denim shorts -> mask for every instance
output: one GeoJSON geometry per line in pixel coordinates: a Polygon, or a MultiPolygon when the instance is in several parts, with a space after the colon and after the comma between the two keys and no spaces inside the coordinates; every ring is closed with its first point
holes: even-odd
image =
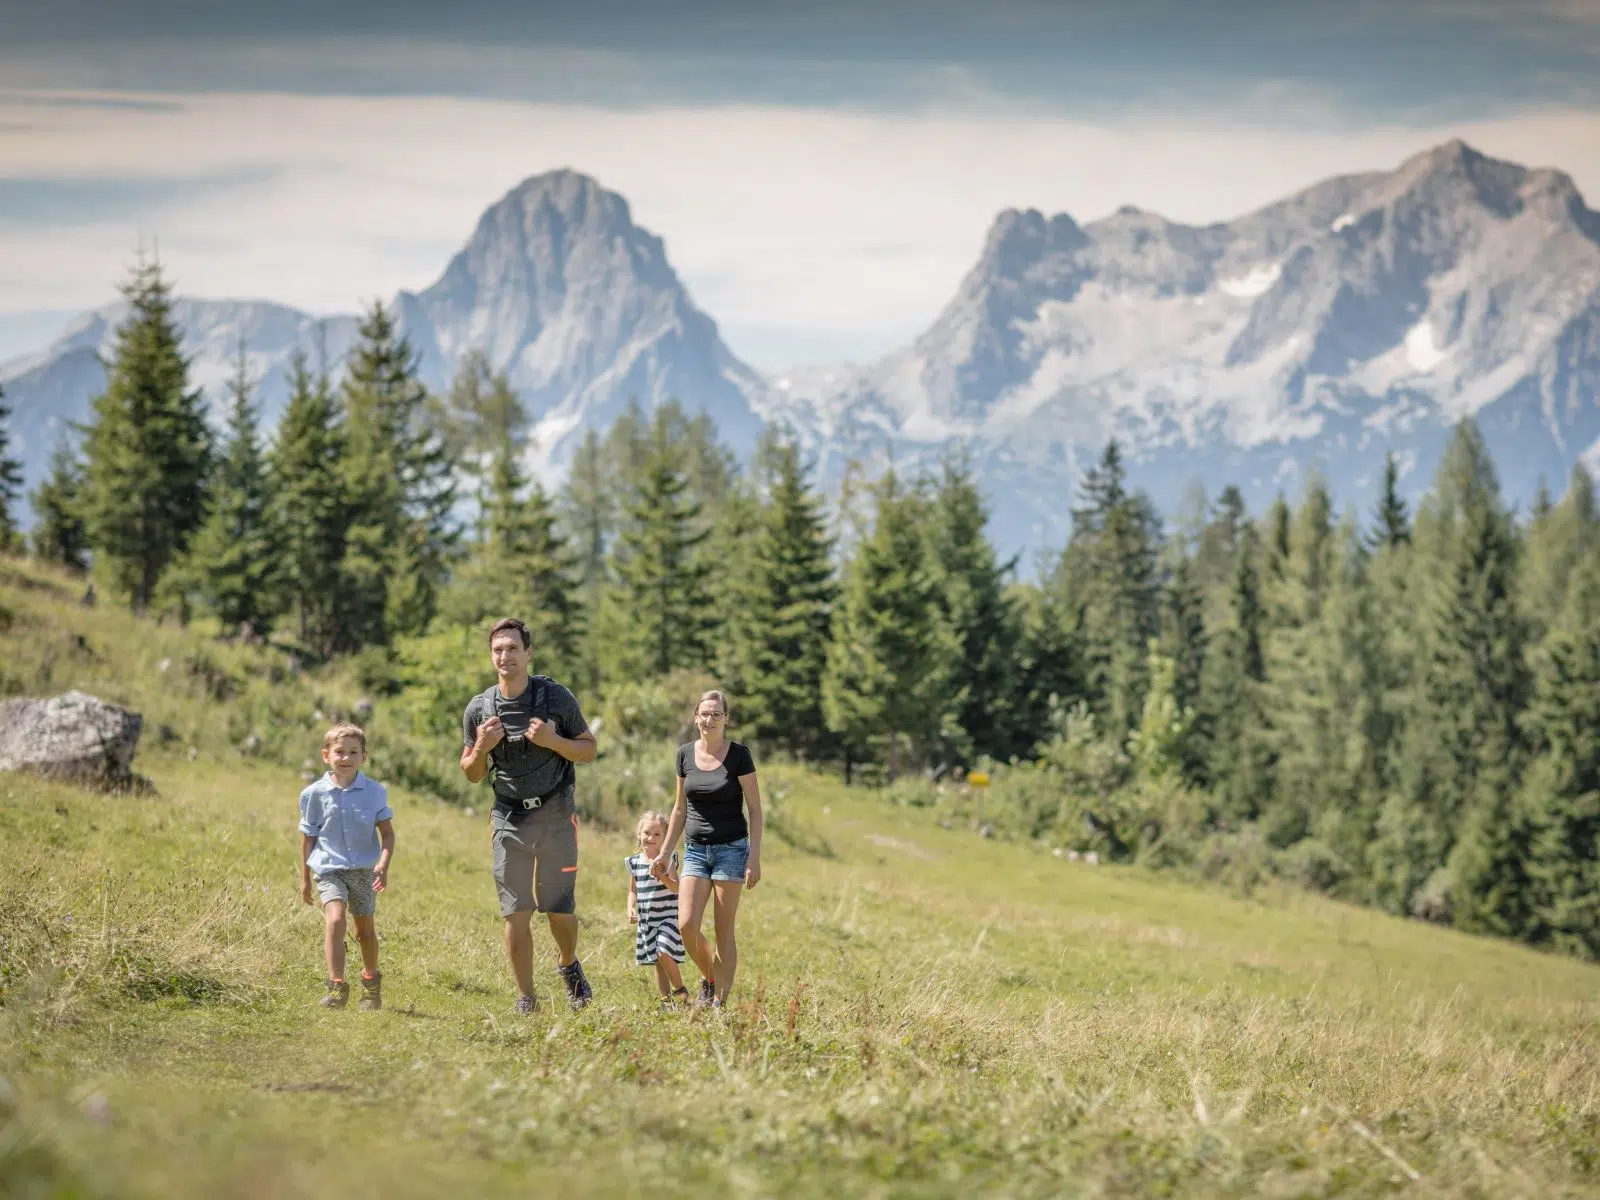
{"type": "Polygon", "coordinates": [[[706,878],[715,881],[730,881],[743,882],[749,854],[749,839],[745,837],[728,843],[714,844],[686,841],[684,851],[682,877],[706,878]]]}

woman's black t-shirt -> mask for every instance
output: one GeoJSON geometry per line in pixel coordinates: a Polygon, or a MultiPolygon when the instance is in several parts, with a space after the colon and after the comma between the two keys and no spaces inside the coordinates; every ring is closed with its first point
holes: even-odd
{"type": "Polygon", "coordinates": [[[700,770],[695,761],[695,741],[682,745],[677,752],[677,775],[683,779],[687,809],[685,833],[689,841],[705,844],[727,844],[749,836],[739,778],[756,772],[753,757],[745,745],[730,740],[721,765],[711,770],[700,770]]]}

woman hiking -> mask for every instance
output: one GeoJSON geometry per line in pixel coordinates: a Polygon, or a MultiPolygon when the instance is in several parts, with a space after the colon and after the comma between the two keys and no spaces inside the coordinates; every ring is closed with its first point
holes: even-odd
{"type": "Polygon", "coordinates": [[[699,738],[678,748],[676,796],[666,837],[650,868],[665,874],[680,835],[686,835],[679,892],[679,926],[685,950],[702,975],[696,1006],[723,1007],[732,988],[738,965],[735,925],[742,890],[755,887],[761,878],[760,856],[763,826],[760,794],[754,761],[748,747],[724,736],[730,710],[724,693],[714,689],[703,694],[694,712],[699,738]],[[715,944],[710,946],[700,930],[708,899],[712,901],[715,944]]]}

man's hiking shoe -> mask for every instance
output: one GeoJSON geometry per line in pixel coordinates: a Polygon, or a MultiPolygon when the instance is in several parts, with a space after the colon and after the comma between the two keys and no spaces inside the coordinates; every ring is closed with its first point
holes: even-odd
{"type": "Polygon", "coordinates": [[[333,1009],[344,1009],[348,1003],[349,989],[348,982],[329,979],[326,983],[326,993],[320,1002],[320,1006],[333,1009]]]}
{"type": "Polygon", "coordinates": [[[532,1014],[538,1011],[538,1003],[535,997],[527,995],[519,995],[515,1008],[517,1014],[532,1014]]]}
{"type": "Polygon", "coordinates": [[[710,979],[702,979],[697,997],[694,1002],[694,1007],[701,1008],[710,1006],[715,1001],[715,985],[710,979]]]}
{"type": "Polygon", "coordinates": [[[357,1007],[362,1011],[378,1011],[382,1008],[381,995],[381,971],[370,978],[364,975],[360,978],[361,997],[357,1007]]]}
{"type": "Polygon", "coordinates": [[[581,963],[576,959],[566,967],[558,968],[565,984],[571,1007],[575,1011],[580,1010],[592,1000],[592,991],[584,973],[581,963]]]}

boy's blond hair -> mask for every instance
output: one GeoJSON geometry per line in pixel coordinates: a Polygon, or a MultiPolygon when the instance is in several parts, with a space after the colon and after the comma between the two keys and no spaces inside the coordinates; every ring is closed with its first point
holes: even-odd
{"type": "Polygon", "coordinates": [[[323,751],[329,750],[338,740],[352,736],[360,742],[363,754],[367,751],[366,737],[363,728],[353,723],[347,722],[340,722],[332,726],[325,735],[322,746],[323,751]]]}
{"type": "Polygon", "coordinates": [[[636,845],[642,849],[643,843],[642,835],[647,826],[661,824],[664,832],[669,826],[668,817],[658,810],[647,810],[641,814],[636,825],[636,845]]]}

